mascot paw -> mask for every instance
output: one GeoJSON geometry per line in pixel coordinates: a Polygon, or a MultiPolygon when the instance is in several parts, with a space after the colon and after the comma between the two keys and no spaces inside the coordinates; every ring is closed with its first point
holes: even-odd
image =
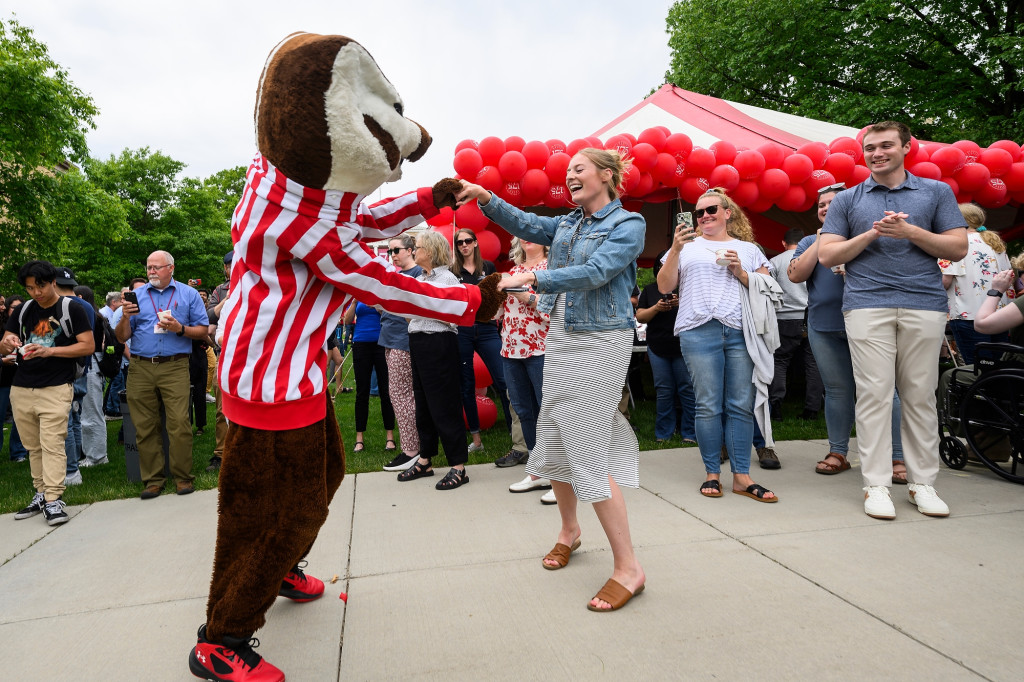
{"type": "Polygon", "coordinates": [[[481,294],[481,303],[476,315],[476,321],[481,322],[492,320],[504,302],[507,296],[504,292],[497,289],[497,285],[502,276],[500,273],[493,273],[480,281],[479,286],[481,294]]]}
{"type": "Polygon", "coordinates": [[[451,178],[444,178],[433,185],[432,190],[433,201],[435,208],[440,209],[446,207],[454,209],[456,206],[456,194],[462,190],[462,185],[458,180],[451,178]]]}

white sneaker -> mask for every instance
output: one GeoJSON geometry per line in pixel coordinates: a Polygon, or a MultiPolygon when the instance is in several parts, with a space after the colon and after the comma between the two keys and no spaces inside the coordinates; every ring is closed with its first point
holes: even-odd
{"type": "Polygon", "coordinates": [[[925,515],[937,517],[945,517],[949,515],[949,507],[938,496],[932,486],[917,484],[908,484],[908,491],[909,500],[917,506],[919,512],[925,515]]]}
{"type": "Polygon", "coordinates": [[[211,393],[207,392],[205,398],[207,403],[215,403],[216,399],[211,393]]]}
{"type": "Polygon", "coordinates": [[[513,493],[521,493],[539,489],[551,489],[551,484],[550,480],[541,478],[533,479],[528,475],[522,480],[509,486],[509,491],[513,493]]]}
{"type": "Polygon", "coordinates": [[[895,519],[895,510],[888,487],[884,486],[868,486],[863,488],[865,495],[864,510],[867,515],[873,518],[882,519],[895,519]]]}
{"type": "Polygon", "coordinates": [[[79,485],[83,483],[83,479],[80,471],[76,470],[73,474],[67,475],[64,482],[65,486],[79,485]]]}
{"type": "Polygon", "coordinates": [[[92,460],[86,457],[79,462],[79,468],[87,468],[99,465],[109,464],[109,460],[107,456],[105,456],[99,460],[92,460]]]}
{"type": "Polygon", "coordinates": [[[478,443],[471,443],[468,447],[468,453],[483,452],[485,449],[482,443],[476,444],[478,443]]]}
{"type": "Polygon", "coordinates": [[[553,490],[548,490],[540,499],[541,503],[547,505],[557,504],[557,500],[555,494],[553,490]]]}

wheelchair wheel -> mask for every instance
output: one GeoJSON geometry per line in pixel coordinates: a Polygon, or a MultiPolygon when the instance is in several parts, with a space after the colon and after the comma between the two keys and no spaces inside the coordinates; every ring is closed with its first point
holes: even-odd
{"type": "Polygon", "coordinates": [[[949,468],[958,470],[962,469],[967,465],[968,455],[967,449],[959,439],[953,436],[944,436],[940,442],[940,458],[949,468]]]}
{"type": "Polygon", "coordinates": [[[1015,483],[1024,484],[1024,372],[1011,370],[1007,371],[995,371],[983,375],[968,389],[960,406],[960,418],[971,453],[998,475],[1015,483]]]}

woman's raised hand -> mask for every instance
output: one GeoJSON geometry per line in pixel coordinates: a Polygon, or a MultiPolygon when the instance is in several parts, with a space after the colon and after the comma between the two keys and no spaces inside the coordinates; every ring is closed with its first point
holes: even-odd
{"type": "Polygon", "coordinates": [[[490,199],[490,192],[481,186],[461,180],[462,190],[456,194],[456,202],[457,206],[461,206],[475,199],[482,206],[487,204],[490,199]]]}

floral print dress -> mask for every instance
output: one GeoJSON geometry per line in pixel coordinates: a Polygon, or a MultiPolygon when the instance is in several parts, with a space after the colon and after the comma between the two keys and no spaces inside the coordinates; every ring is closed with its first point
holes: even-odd
{"type": "MultiPolygon", "coordinates": [[[[951,319],[973,320],[991,287],[994,276],[1000,271],[1011,268],[1006,253],[996,254],[977,232],[968,230],[968,254],[964,259],[954,262],[943,259],[937,261],[943,275],[949,275],[955,278],[947,292],[949,304],[949,314],[951,319]]],[[[1008,301],[1004,294],[999,306],[1007,305],[1008,301]]]]}

